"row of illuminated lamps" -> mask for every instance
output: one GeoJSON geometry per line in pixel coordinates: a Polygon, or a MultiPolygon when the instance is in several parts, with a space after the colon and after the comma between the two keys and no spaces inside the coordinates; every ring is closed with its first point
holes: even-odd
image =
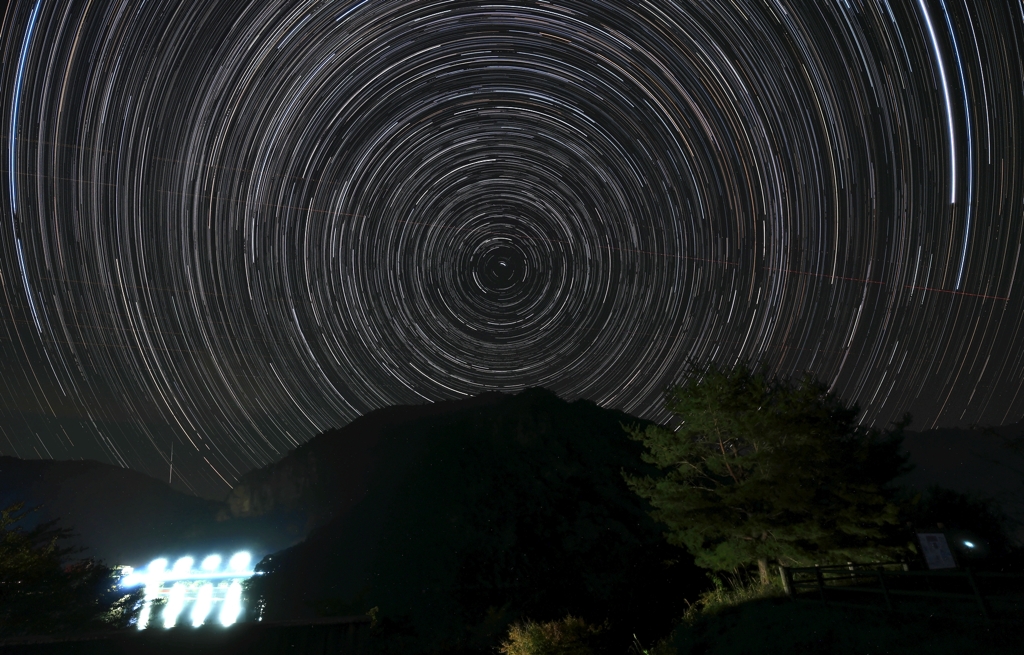
{"type": "Polygon", "coordinates": [[[193,568],[195,561],[192,557],[180,557],[169,570],[166,558],[155,559],[144,569],[137,570],[131,567],[123,567],[121,585],[126,588],[144,585],[145,590],[143,604],[137,623],[138,630],[144,629],[151,624],[154,601],[160,598],[168,599],[159,618],[164,628],[171,628],[177,625],[181,614],[188,604],[192,603],[189,617],[192,627],[198,627],[208,622],[215,604],[220,603],[217,619],[222,626],[230,626],[238,620],[242,610],[242,581],[254,575],[251,565],[252,559],[249,553],[243,551],[235,554],[229,559],[225,568],[221,568],[222,558],[218,555],[210,555],[204,559],[197,570],[193,568]]]}

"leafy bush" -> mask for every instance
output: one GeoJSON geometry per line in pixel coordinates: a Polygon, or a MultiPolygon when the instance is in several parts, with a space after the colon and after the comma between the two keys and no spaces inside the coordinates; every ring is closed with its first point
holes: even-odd
{"type": "Polygon", "coordinates": [[[70,531],[47,522],[25,531],[17,525],[28,513],[19,502],[0,511],[0,637],[17,635],[77,631],[99,628],[125,627],[135,619],[138,613],[141,592],[126,595],[119,587],[118,573],[94,559],[72,561],[68,558],[77,550],[61,546],[60,542],[70,536],[70,531]]]}
{"type": "Polygon", "coordinates": [[[501,644],[499,651],[504,655],[591,655],[596,652],[597,640],[603,629],[589,624],[581,619],[568,615],[563,620],[540,623],[529,621],[512,625],[509,630],[507,639],[501,644]]]}

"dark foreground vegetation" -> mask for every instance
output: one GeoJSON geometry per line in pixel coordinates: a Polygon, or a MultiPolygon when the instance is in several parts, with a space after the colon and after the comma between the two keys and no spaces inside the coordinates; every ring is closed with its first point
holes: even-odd
{"type": "Polygon", "coordinates": [[[49,522],[41,523],[28,530],[18,528],[29,512],[19,503],[0,510],[0,638],[16,635],[103,629],[126,628],[135,615],[134,607],[140,598],[139,594],[126,594],[118,588],[119,577],[116,571],[91,558],[75,559],[76,550],[63,545],[70,532],[49,522]]]}
{"type": "MultiPolygon", "coordinates": [[[[360,615],[369,616],[357,649],[375,653],[502,653],[506,655],[666,655],[670,653],[1001,653],[1019,646],[1024,615],[990,621],[968,614],[944,619],[940,600],[934,616],[793,601],[784,594],[778,567],[901,561],[923,569],[914,537],[917,530],[945,532],[960,564],[978,570],[1021,572],[1021,551],[1009,536],[1007,519],[992,502],[940,488],[917,494],[896,484],[909,465],[900,447],[905,422],[882,430],[857,425],[858,408],[847,405],[810,377],[784,381],[742,366],[734,369],[694,368],[665,398],[673,419],[661,427],[584,401],[568,403],[543,389],[371,413],[345,428],[316,438],[271,467],[246,476],[221,508],[222,519],[307,526],[306,540],[263,559],[247,591],[251,617],[281,625],[360,615]]],[[[38,588],[19,566],[0,563],[0,635],[108,629],[131,622],[135,603],[110,587],[110,571],[97,562],[74,564],[53,525],[24,531],[5,518],[4,543],[38,555],[51,579],[66,581],[38,588]],[[21,598],[93,609],[60,623],[20,608],[21,598]]]]}
{"type": "Polygon", "coordinates": [[[949,655],[1018,654],[1024,631],[1011,624],[987,626],[975,620],[887,613],[793,602],[787,599],[773,599],[743,603],[701,618],[676,630],[671,639],[661,647],[663,652],[680,654],[735,655],[742,653],[784,654],[859,655],[869,653],[921,653],[949,655]]]}

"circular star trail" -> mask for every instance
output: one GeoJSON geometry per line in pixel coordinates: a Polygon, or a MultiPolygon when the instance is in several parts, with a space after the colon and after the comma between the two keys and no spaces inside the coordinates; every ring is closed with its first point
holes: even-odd
{"type": "Polygon", "coordinates": [[[661,392],[691,361],[760,362],[783,375],[809,370],[865,409],[864,421],[880,424],[913,410],[917,426],[1010,422],[1024,414],[1021,286],[1024,8],[1017,2],[975,4],[954,0],[628,2],[576,1],[151,2],[19,0],[8,7],[2,22],[4,159],[2,244],[4,424],[0,450],[21,456],[100,457],[161,475],[172,457],[183,485],[210,494],[310,437],[377,407],[544,386],[561,394],[659,419],[661,392]]]}

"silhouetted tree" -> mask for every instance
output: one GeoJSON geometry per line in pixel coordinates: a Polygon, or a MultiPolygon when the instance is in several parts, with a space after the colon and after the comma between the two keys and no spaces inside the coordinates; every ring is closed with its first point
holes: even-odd
{"type": "Polygon", "coordinates": [[[101,627],[124,627],[136,616],[139,592],[128,594],[118,588],[118,575],[115,571],[92,559],[71,560],[77,549],[62,546],[61,542],[70,536],[70,530],[58,527],[51,520],[26,531],[18,525],[29,513],[21,502],[0,510],[0,636],[78,631],[101,627]]]}
{"type": "Polygon", "coordinates": [[[663,471],[661,476],[625,476],[630,487],[654,506],[653,517],[668,526],[667,540],[692,552],[699,567],[731,572],[756,563],[762,582],[767,582],[769,561],[788,564],[856,560],[874,560],[895,554],[890,544],[891,527],[898,523],[898,510],[886,486],[906,468],[906,458],[899,450],[908,417],[887,432],[857,425],[858,406],[845,404],[809,375],[792,382],[742,365],[728,370],[712,366],[692,368],[688,382],[668,389],[665,406],[680,420],[675,430],[656,425],[626,430],[647,448],[643,458],[663,471]]]}

